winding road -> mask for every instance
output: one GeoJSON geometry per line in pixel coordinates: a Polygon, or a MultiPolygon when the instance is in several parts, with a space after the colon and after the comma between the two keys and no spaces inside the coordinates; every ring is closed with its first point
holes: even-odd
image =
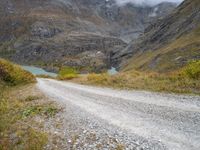
{"type": "MultiPolygon", "coordinates": [[[[134,91],[116,90],[105,88],[81,85],[73,83],[59,81],[51,79],[44,79],[38,78],[38,88],[50,97],[63,104],[70,105],[73,107],[79,108],[88,115],[94,116],[98,120],[103,120],[109,125],[103,128],[107,128],[110,126],[115,126],[130,135],[136,135],[134,138],[140,137],[146,139],[150,142],[155,141],[162,143],[163,147],[157,149],[184,150],[200,150],[200,97],[194,96],[175,95],[154,93],[142,91],[134,91]]],[[[156,149],[156,143],[154,142],[155,147],[149,146],[149,149],[156,149]]]]}

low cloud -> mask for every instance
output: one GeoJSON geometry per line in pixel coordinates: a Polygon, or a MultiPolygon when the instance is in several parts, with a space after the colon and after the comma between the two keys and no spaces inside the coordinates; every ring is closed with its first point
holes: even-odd
{"type": "Polygon", "coordinates": [[[116,0],[117,4],[122,5],[124,5],[128,3],[133,3],[133,4],[141,6],[146,5],[153,6],[163,2],[171,2],[178,3],[178,4],[182,2],[184,0],[116,0]]]}

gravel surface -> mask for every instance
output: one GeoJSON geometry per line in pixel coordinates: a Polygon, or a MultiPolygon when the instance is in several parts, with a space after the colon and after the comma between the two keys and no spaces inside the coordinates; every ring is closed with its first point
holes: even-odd
{"type": "Polygon", "coordinates": [[[127,91],[81,85],[67,82],[63,82],[50,79],[43,79],[37,78],[38,82],[37,87],[47,95],[55,100],[60,104],[66,108],[63,114],[64,128],[60,129],[56,134],[63,133],[67,139],[67,144],[63,144],[63,149],[85,149],[89,150],[98,149],[125,149],[129,150],[138,149],[149,149],[160,150],[164,149],[185,150],[200,150],[200,97],[196,96],[189,96],[152,93],[150,92],[127,91]]]}

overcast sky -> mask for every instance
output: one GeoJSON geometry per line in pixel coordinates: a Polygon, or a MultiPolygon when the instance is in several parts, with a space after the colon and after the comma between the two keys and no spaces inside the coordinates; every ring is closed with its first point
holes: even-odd
{"type": "Polygon", "coordinates": [[[150,6],[156,5],[162,2],[167,2],[165,1],[170,2],[180,3],[184,0],[116,0],[119,5],[123,5],[127,3],[131,2],[137,5],[152,5],[150,6]]]}

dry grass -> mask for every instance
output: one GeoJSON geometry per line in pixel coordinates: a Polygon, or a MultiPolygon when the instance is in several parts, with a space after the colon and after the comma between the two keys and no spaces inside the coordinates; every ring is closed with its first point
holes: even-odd
{"type": "Polygon", "coordinates": [[[6,83],[12,85],[16,85],[23,84],[32,83],[36,82],[35,76],[30,73],[24,70],[19,66],[8,61],[3,59],[0,59],[0,80],[1,80],[6,83]]]}
{"type": "Polygon", "coordinates": [[[41,78],[52,79],[56,79],[56,77],[54,77],[47,75],[36,75],[37,78],[41,78]]]}
{"type": "Polygon", "coordinates": [[[35,76],[28,72],[23,70],[21,67],[6,60],[0,59],[0,150],[15,149],[22,149],[39,150],[43,149],[48,141],[47,134],[41,130],[41,124],[35,121],[34,117],[48,118],[54,116],[58,111],[57,107],[52,104],[47,102],[48,101],[43,102],[41,97],[37,95],[30,95],[32,87],[27,85],[28,83],[32,83],[36,82],[35,76]]]}
{"type": "Polygon", "coordinates": [[[43,124],[41,124],[35,121],[34,117],[38,116],[46,118],[54,116],[59,110],[52,104],[47,102],[43,103],[41,101],[41,97],[36,95],[30,95],[30,90],[33,86],[20,86],[12,87],[8,86],[4,83],[0,85],[0,149],[4,150],[11,149],[28,149],[39,150],[43,149],[48,141],[48,135],[42,129],[43,124]],[[26,92],[22,91],[26,90],[26,92]]]}
{"type": "Polygon", "coordinates": [[[116,150],[125,150],[125,146],[121,144],[118,144],[116,148],[116,150]]]}
{"type": "Polygon", "coordinates": [[[78,82],[84,84],[96,85],[101,86],[111,87],[123,89],[130,89],[147,90],[161,92],[166,92],[181,93],[200,94],[200,82],[199,77],[200,71],[196,71],[199,69],[194,70],[195,66],[199,64],[199,62],[195,62],[197,63],[190,64],[182,69],[179,70],[179,71],[167,73],[145,72],[134,71],[124,72],[118,74],[113,76],[111,76],[107,74],[90,74],[87,76],[79,78],[73,81],[78,82]],[[194,74],[191,78],[190,74],[192,73],[194,74]],[[194,76],[195,73],[195,78],[194,76]]]}

